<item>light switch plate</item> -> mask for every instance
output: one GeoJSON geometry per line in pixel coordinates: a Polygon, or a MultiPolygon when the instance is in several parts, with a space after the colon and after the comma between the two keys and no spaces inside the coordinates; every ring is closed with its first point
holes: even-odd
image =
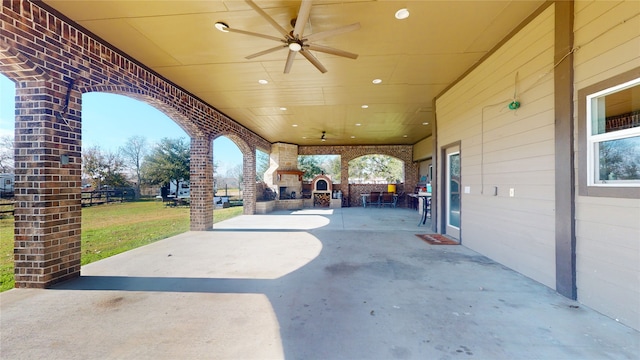
{"type": "Polygon", "coordinates": [[[515,195],[515,190],[514,188],[510,188],[509,191],[509,195],[510,197],[514,197],[515,195]]]}

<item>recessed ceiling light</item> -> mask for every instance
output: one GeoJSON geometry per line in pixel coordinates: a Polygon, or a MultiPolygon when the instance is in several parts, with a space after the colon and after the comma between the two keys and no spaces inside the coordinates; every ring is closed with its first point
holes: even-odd
{"type": "Polygon", "coordinates": [[[356,123],[355,126],[361,126],[361,124],[360,123],[356,123]]]}
{"type": "Polygon", "coordinates": [[[407,138],[409,136],[405,134],[404,136],[403,134],[403,138],[407,138]]]}
{"type": "Polygon", "coordinates": [[[400,20],[408,18],[410,14],[408,10],[409,9],[403,8],[401,9],[399,9],[395,14],[395,18],[400,20]]]}
{"type": "Polygon", "coordinates": [[[286,111],[288,109],[285,107],[280,107],[279,109],[282,111],[286,111]]]}
{"type": "Polygon", "coordinates": [[[299,125],[296,124],[292,124],[292,127],[296,127],[299,125]]]}
{"type": "Polygon", "coordinates": [[[349,137],[353,139],[356,137],[352,135],[352,136],[349,137]]]}
{"type": "Polygon", "coordinates": [[[268,81],[264,79],[262,79],[258,80],[259,85],[260,84],[264,84],[262,85],[267,84],[268,84],[268,81]]]}
{"type": "Polygon", "coordinates": [[[362,105],[361,108],[366,109],[369,107],[369,106],[365,104],[366,105],[362,105]]]}
{"type": "Polygon", "coordinates": [[[373,84],[378,84],[382,83],[382,80],[380,79],[375,79],[371,82],[373,82],[373,84]]]}
{"type": "Polygon", "coordinates": [[[429,123],[427,122],[423,122],[422,125],[429,125],[429,123]]]}
{"type": "Polygon", "coordinates": [[[226,23],[222,22],[216,22],[214,25],[217,30],[224,32],[230,32],[227,30],[229,27],[226,23]]]}
{"type": "Polygon", "coordinates": [[[302,139],[307,139],[307,137],[305,136],[303,136],[302,139]]]}

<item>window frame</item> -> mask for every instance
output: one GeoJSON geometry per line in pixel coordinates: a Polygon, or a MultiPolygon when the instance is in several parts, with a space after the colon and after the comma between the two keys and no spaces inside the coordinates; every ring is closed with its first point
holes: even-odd
{"type": "Polygon", "coordinates": [[[634,69],[578,90],[578,116],[577,120],[578,134],[578,185],[579,195],[588,196],[623,198],[640,198],[640,181],[633,180],[629,181],[622,180],[606,181],[596,181],[599,167],[596,149],[597,144],[607,141],[640,136],[640,128],[633,128],[592,135],[592,102],[602,97],[631,87],[640,85],[640,67],[634,69]]]}

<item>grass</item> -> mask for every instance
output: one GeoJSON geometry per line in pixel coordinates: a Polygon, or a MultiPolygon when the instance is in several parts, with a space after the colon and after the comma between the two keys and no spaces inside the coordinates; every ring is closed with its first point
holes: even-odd
{"type": "MultiPolygon", "coordinates": [[[[85,265],[141,246],[185,232],[189,230],[189,207],[165,207],[161,202],[151,201],[139,201],[141,202],[119,203],[83,208],[82,213],[81,264],[85,265]]],[[[14,224],[13,217],[0,219],[0,291],[5,291],[14,287],[13,246],[13,234],[14,224]]],[[[214,210],[214,222],[219,222],[242,214],[242,207],[230,207],[232,208],[214,210]]]]}

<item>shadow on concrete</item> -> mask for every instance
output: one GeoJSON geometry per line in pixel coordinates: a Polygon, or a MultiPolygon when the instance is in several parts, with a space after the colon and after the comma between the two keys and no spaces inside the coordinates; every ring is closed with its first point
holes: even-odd
{"type": "Polygon", "coordinates": [[[305,217],[283,214],[278,217],[240,217],[209,232],[187,233],[83,267],[83,276],[50,289],[33,292],[33,297],[3,303],[2,330],[3,357],[14,358],[107,358],[346,359],[453,359],[458,357],[484,359],[634,359],[640,346],[639,333],[555,293],[550,289],[461,246],[431,246],[414,236],[425,231],[413,225],[385,227],[385,220],[392,216],[379,212],[377,221],[358,222],[362,212],[347,214],[342,211],[328,216],[329,221],[318,227],[308,223],[294,224],[305,217]],[[311,230],[301,231],[299,227],[311,226],[311,230]]]}

